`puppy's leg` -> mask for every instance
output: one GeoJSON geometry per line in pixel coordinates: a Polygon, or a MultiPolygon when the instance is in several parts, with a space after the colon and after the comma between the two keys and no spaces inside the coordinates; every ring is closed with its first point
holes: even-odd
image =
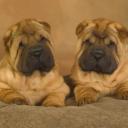
{"type": "Polygon", "coordinates": [[[65,105],[64,101],[65,99],[65,95],[62,93],[56,92],[52,92],[54,93],[50,93],[46,98],[43,103],[43,106],[47,106],[45,107],[51,106],[60,107],[65,105]]]}
{"type": "Polygon", "coordinates": [[[69,89],[67,85],[65,84],[64,83],[61,87],[48,94],[48,95],[45,99],[42,104],[44,106],[48,106],[46,107],[50,106],[61,107],[65,105],[65,99],[66,97],[69,93],[69,89]]]}
{"type": "Polygon", "coordinates": [[[89,87],[78,85],[75,87],[74,94],[75,94],[75,98],[77,105],[80,105],[87,104],[95,102],[99,99],[100,95],[100,92],[96,90],[96,89],[92,87],[89,87]]]}
{"type": "Polygon", "coordinates": [[[9,104],[18,104],[19,105],[24,104],[28,104],[24,96],[23,96],[14,90],[9,88],[7,89],[0,89],[0,101],[2,101],[9,104]]]}
{"type": "Polygon", "coordinates": [[[114,96],[119,99],[128,100],[128,82],[123,84],[122,84],[117,87],[115,91],[114,96]]]}

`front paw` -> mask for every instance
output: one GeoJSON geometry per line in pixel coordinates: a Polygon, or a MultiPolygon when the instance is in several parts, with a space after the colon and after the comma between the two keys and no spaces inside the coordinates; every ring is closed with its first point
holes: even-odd
{"type": "Polygon", "coordinates": [[[23,98],[13,98],[15,99],[10,100],[10,104],[25,105],[28,105],[28,102],[23,98]]]}
{"type": "Polygon", "coordinates": [[[99,94],[95,89],[91,88],[77,88],[75,91],[75,96],[76,102],[79,107],[81,105],[93,103],[97,101],[99,97],[99,94]]]}
{"type": "Polygon", "coordinates": [[[42,105],[46,107],[61,107],[65,106],[64,100],[56,97],[47,97],[43,102],[43,104],[42,105]]]}
{"type": "Polygon", "coordinates": [[[77,105],[80,106],[86,104],[88,104],[93,103],[97,101],[97,97],[93,96],[89,94],[88,95],[77,98],[76,101],[77,105]]]}
{"type": "Polygon", "coordinates": [[[57,103],[53,102],[44,102],[42,105],[46,107],[61,107],[66,106],[62,103],[56,102],[57,103]]]}
{"type": "Polygon", "coordinates": [[[119,91],[115,92],[115,96],[117,99],[128,100],[128,91],[126,90],[117,90],[119,91]]]}

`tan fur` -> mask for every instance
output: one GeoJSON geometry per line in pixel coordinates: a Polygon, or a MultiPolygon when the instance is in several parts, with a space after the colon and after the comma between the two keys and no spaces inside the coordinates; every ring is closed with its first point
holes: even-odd
{"type": "Polygon", "coordinates": [[[118,98],[124,99],[128,99],[128,32],[126,28],[120,24],[116,22],[108,20],[109,19],[98,18],[100,19],[88,20],[84,21],[77,26],[76,32],[78,39],[77,47],[76,52],[76,57],[72,70],[71,75],[72,79],[74,79],[76,83],[75,92],[74,90],[76,100],[79,105],[85,103],[89,103],[97,101],[100,97],[107,95],[114,95],[118,98]],[[96,41],[91,32],[93,31],[95,27],[96,27],[99,33],[106,32],[107,32],[110,38],[115,42],[116,42],[117,49],[117,53],[115,56],[118,63],[118,67],[115,72],[110,75],[101,74],[94,72],[83,72],[80,68],[78,64],[78,58],[79,58],[81,54],[83,49],[82,46],[82,42],[87,39],[90,38],[90,40],[96,41]]]}
{"type": "Polygon", "coordinates": [[[6,54],[0,64],[0,100],[7,103],[26,104],[31,105],[35,105],[39,103],[40,103],[45,106],[63,106],[65,105],[64,101],[66,96],[69,92],[69,88],[68,87],[64,82],[62,77],[59,73],[57,64],[55,61],[55,65],[53,69],[48,73],[40,73],[39,71],[35,71],[31,76],[26,76],[20,72],[19,72],[17,68],[18,60],[20,59],[20,55],[21,51],[18,51],[18,55],[16,56],[19,44],[22,41],[33,44],[34,42],[40,38],[40,36],[43,36],[49,40],[51,44],[49,46],[51,49],[54,56],[54,51],[52,47],[53,46],[52,41],[50,34],[50,28],[49,24],[32,19],[26,19],[16,24],[11,27],[10,28],[5,35],[4,39],[6,50],[6,54]]]}

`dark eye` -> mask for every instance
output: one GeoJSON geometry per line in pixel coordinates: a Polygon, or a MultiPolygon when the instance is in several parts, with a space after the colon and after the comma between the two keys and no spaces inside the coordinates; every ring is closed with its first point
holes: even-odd
{"type": "Polygon", "coordinates": [[[91,46],[93,43],[88,39],[83,42],[83,43],[89,46],[91,46]]]}
{"type": "Polygon", "coordinates": [[[22,48],[26,45],[21,41],[19,45],[20,48],[22,48]]]}
{"type": "Polygon", "coordinates": [[[114,41],[110,41],[109,44],[107,44],[108,47],[113,48],[115,47],[115,45],[114,41]]]}
{"type": "Polygon", "coordinates": [[[45,43],[48,42],[48,39],[44,37],[43,36],[39,42],[41,43],[45,43]]]}

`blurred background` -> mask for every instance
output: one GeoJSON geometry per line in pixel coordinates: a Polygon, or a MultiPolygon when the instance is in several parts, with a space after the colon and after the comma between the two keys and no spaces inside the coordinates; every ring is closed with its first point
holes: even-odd
{"type": "Polygon", "coordinates": [[[75,0],[0,0],[0,38],[1,42],[0,53],[0,60],[3,56],[5,51],[4,50],[2,38],[5,32],[10,25],[16,23],[16,22],[25,18],[35,18],[44,21],[48,22],[51,25],[52,29],[52,35],[55,46],[55,49],[58,62],[60,66],[61,73],[66,74],[70,72],[71,66],[72,66],[75,53],[75,49],[77,40],[75,33],[75,29],[78,23],[85,19],[90,19],[100,17],[105,17],[122,23],[126,26],[128,27],[128,0],[75,0]]]}

